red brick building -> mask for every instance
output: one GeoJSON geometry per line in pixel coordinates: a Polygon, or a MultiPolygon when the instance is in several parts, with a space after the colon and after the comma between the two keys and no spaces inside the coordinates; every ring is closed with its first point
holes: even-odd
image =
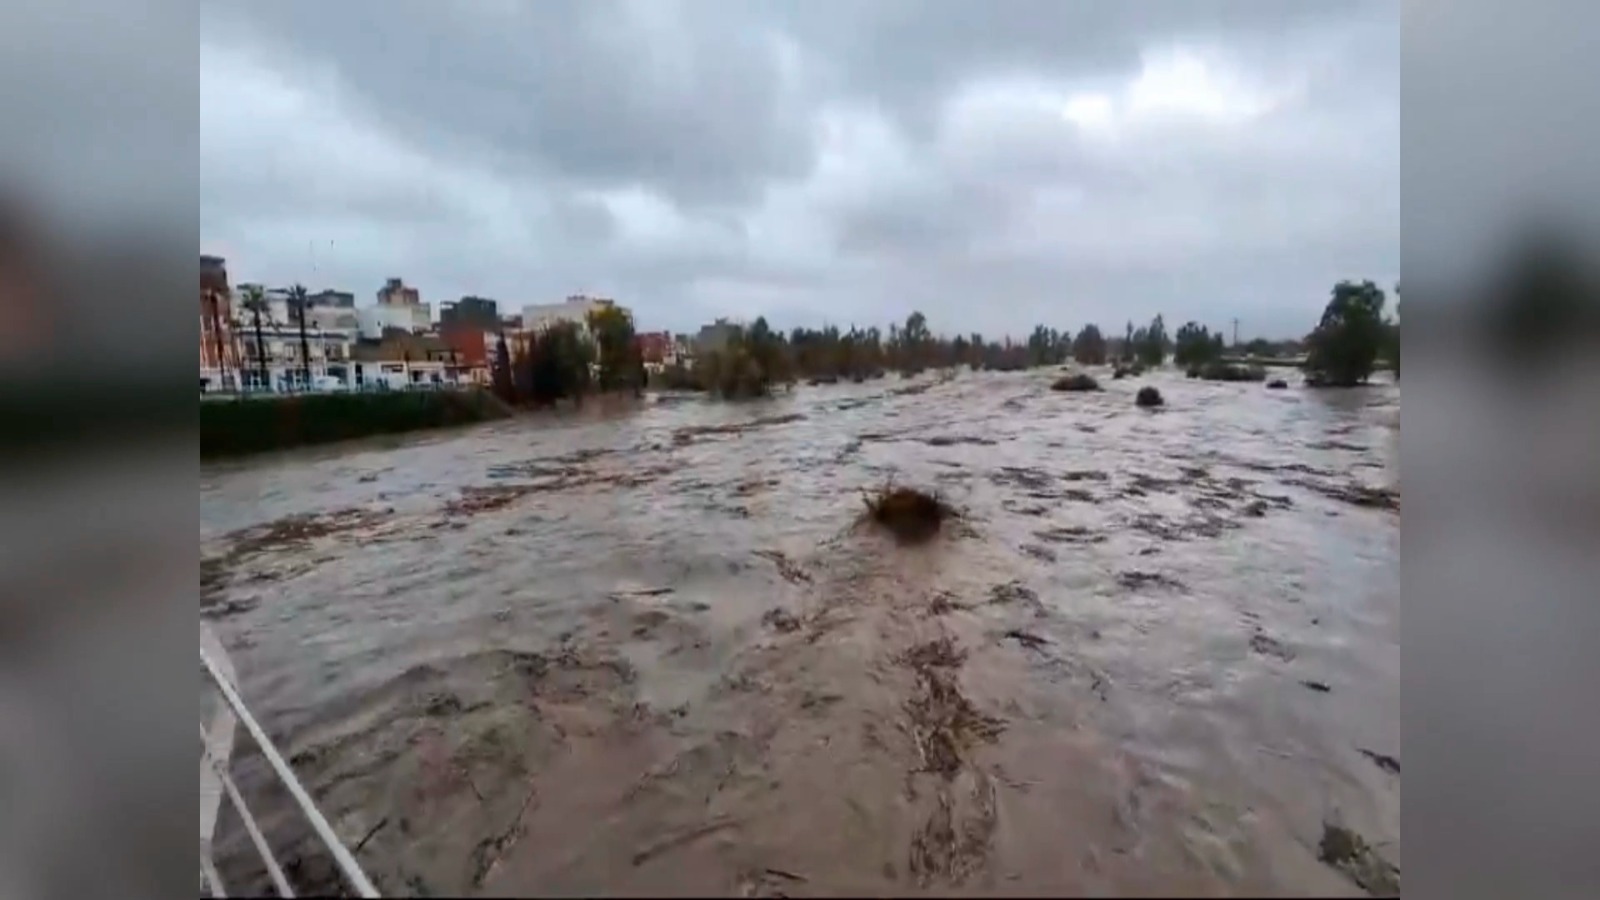
{"type": "Polygon", "coordinates": [[[216,256],[200,255],[200,375],[203,389],[236,388],[239,375],[239,361],[232,328],[233,314],[231,293],[224,259],[216,256]]]}
{"type": "Polygon", "coordinates": [[[647,364],[665,364],[672,353],[673,347],[673,341],[671,332],[647,332],[641,333],[636,336],[642,359],[647,364]]]}
{"type": "Polygon", "coordinates": [[[457,353],[456,361],[461,365],[475,367],[488,365],[488,336],[481,324],[467,322],[463,323],[440,324],[439,328],[440,336],[449,348],[457,353]]]}

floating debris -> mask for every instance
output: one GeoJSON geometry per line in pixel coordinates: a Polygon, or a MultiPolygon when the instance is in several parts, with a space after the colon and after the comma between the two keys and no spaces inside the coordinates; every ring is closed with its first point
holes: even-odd
{"type": "Polygon", "coordinates": [[[1011,639],[1031,650],[1038,650],[1051,644],[1049,640],[1020,629],[1012,629],[1004,632],[1003,636],[1011,639]]]}
{"type": "Polygon", "coordinates": [[[1184,592],[1188,589],[1183,583],[1162,574],[1135,570],[1119,573],[1117,578],[1119,585],[1127,589],[1136,590],[1151,586],[1184,592]]]}
{"type": "Polygon", "coordinates": [[[953,595],[945,591],[940,591],[931,600],[928,607],[929,614],[936,616],[967,608],[961,603],[953,595]]]}
{"type": "Polygon", "coordinates": [[[1323,835],[1319,844],[1318,857],[1320,861],[1344,873],[1360,887],[1372,895],[1381,897],[1398,896],[1400,892],[1399,869],[1378,856],[1371,846],[1358,834],[1346,828],[1325,822],[1323,835]]]}
{"type": "Polygon", "coordinates": [[[1103,543],[1107,536],[1092,531],[1085,526],[1059,526],[1034,532],[1034,536],[1042,540],[1054,543],[1091,544],[1103,543]]]}
{"type": "Polygon", "coordinates": [[[1040,601],[1037,593],[1024,585],[1020,581],[1015,580],[996,585],[990,590],[990,602],[996,604],[1006,604],[1017,602],[1036,604],[1040,601]]]}
{"type": "Polygon", "coordinates": [[[800,620],[786,610],[779,608],[770,610],[762,616],[762,623],[782,633],[790,633],[798,630],[801,626],[800,620]]]}
{"type": "Polygon", "coordinates": [[[805,419],[804,414],[792,413],[778,416],[763,417],[744,422],[718,425],[692,426],[681,428],[673,432],[673,441],[675,445],[682,446],[692,443],[698,437],[714,435],[740,434],[754,429],[791,423],[805,419]]]}
{"type": "Polygon", "coordinates": [[[770,560],[775,563],[781,576],[791,583],[810,583],[812,579],[811,575],[802,567],[788,558],[783,552],[775,550],[756,550],[754,555],[770,560]]]}
{"type": "Polygon", "coordinates": [[[1256,653],[1273,656],[1284,661],[1292,661],[1295,657],[1295,653],[1279,641],[1261,632],[1257,632],[1251,636],[1249,644],[1251,649],[1256,653]]]}
{"type": "Polygon", "coordinates": [[[1400,775],[1400,762],[1394,757],[1363,748],[1358,748],[1359,752],[1365,756],[1384,771],[1394,775],[1400,775]]]}

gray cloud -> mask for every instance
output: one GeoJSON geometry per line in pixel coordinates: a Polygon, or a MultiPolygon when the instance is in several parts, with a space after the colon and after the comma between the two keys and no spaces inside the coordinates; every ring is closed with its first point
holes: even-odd
{"type": "Polygon", "coordinates": [[[943,330],[1023,333],[1039,320],[1062,327],[1165,315],[1169,322],[1243,320],[1249,333],[1299,334],[1308,328],[1337,277],[1396,279],[1399,268],[1399,12],[1397,3],[1211,3],[723,2],[486,2],[208,3],[201,10],[201,229],[206,251],[227,254],[237,278],[339,285],[366,297],[386,275],[403,275],[436,301],[479,292],[516,306],[583,290],[616,293],[648,327],[689,328],[710,315],[771,316],[781,325],[889,321],[921,308],[943,330]]]}

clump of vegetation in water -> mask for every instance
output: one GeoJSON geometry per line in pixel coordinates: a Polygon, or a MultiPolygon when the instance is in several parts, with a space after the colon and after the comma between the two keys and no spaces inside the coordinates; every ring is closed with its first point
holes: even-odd
{"type": "Polygon", "coordinates": [[[545,329],[522,335],[514,335],[509,343],[505,334],[498,336],[491,372],[495,394],[507,404],[540,406],[553,404],[564,399],[578,401],[593,387],[592,368],[596,361],[595,344],[584,337],[574,322],[558,322],[545,329]]]}
{"type": "Polygon", "coordinates": [[[703,353],[696,361],[692,369],[678,369],[669,376],[664,372],[664,381],[674,389],[702,390],[724,399],[745,399],[769,396],[775,386],[792,384],[794,377],[792,362],[782,335],[772,331],[763,316],[747,328],[735,328],[720,348],[703,353]]]}
{"type": "Polygon", "coordinates": [[[1288,386],[1287,382],[1281,379],[1275,379],[1266,383],[1266,387],[1269,389],[1279,390],[1280,389],[1286,389],[1288,386]]]}
{"type": "Polygon", "coordinates": [[[1373,281],[1342,281],[1336,286],[1317,327],[1307,339],[1308,355],[1305,365],[1308,387],[1349,387],[1365,384],[1374,370],[1379,354],[1391,343],[1390,325],[1384,318],[1385,294],[1373,281]]]}
{"type": "Polygon", "coordinates": [[[651,375],[649,380],[652,388],[671,391],[705,391],[705,387],[693,368],[682,363],[675,363],[664,367],[658,372],[651,375]]]}
{"type": "Polygon", "coordinates": [[[1136,405],[1143,408],[1151,408],[1164,406],[1164,399],[1158,390],[1152,386],[1145,386],[1140,389],[1136,396],[1136,405]]]}
{"type": "Polygon", "coordinates": [[[1231,382],[1260,382],[1266,379],[1267,372],[1265,367],[1257,365],[1245,366],[1214,361],[1198,367],[1189,377],[1197,377],[1203,380],[1231,382]]]}
{"type": "Polygon", "coordinates": [[[863,497],[867,518],[889,531],[903,542],[917,542],[929,539],[939,532],[944,522],[957,516],[958,512],[936,494],[891,484],[885,485],[875,493],[863,497]]]}
{"type": "Polygon", "coordinates": [[[1318,856],[1320,861],[1343,872],[1360,887],[1375,896],[1398,896],[1400,892],[1399,869],[1378,856],[1372,847],[1358,834],[1346,828],[1325,822],[1323,835],[1318,847],[1318,856]]]}
{"type": "Polygon", "coordinates": [[[1057,380],[1051,386],[1051,390],[1069,392],[1098,391],[1102,389],[1095,379],[1086,373],[1077,373],[1057,380]]]}
{"type": "Polygon", "coordinates": [[[769,396],[772,392],[773,378],[766,368],[747,347],[731,347],[708,353],[697,362],[696,371],[702,389],[724,399],[745,399],[769,396]]]}
{"type": "Polygon", "coordinates": [[[594,343],[595,363],[595,386],[602,392],[626,390],[637,395],[642,392],[647,376],[631,312],[614,305],[608,305],[587,313],[587,324],[594,343]]]}

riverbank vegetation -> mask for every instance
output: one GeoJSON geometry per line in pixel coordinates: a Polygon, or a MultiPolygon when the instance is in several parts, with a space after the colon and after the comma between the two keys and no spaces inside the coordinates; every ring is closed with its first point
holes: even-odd
{"type": "MultiPolygon", "coordinates": [[[[1265,365],[1304,366],[1311,384],[1359,383],[1367,376],[1361,372],[1361,353],[1380,353],[1398,371],[1398,324],[1382,321],[1380,291],[1370,282],[1362,283],[1377,292],[1379,330],[1370,334],[1364,325],[1366,287],[1345,281],[1335,288],[1335,302],[1315,331],[1305,341],[1256,339],[1229,349],[1221,332],[1191,320],[1170,335],[1161,314],[1142,327],[1128,321],[1122,337],[1108,339],[1097,324],[1087,323],[1075,332],[1039,324],[1024,341],[986,339],[981,333],[950,335],[934,334],[920,311],[889,327],[798,329],[786,333],[772,329],[764,317],[747,326],[732,326],[715,346],[700,348],[694,359],[669,366],[650,377],[652,388],[703,392],[725,399],[763,397],[801,381],[815,385],[866,381],[893,372],[909,377],[930,369],[951,370],[1014,371],[1073,363],[1083,367],[1115,364],[1114,378],[1137,376],[1170,360],[1196,379],[1257,382],[1266,380],[1265,365]],[[1292,358],[1310,350],[1306,362],[1292,358]]],[[[1064,377],[1058,390],[1070,390],[1064,377]]]]}
{"type": "Polygon", "coordinates": [[[508,340],[504,332],[497,337],[491,368],[493,391],[502,401],[513,406],[538,407],[553,405],[565,400],[580,404],[585,394],[625,391],[640,394],[646,385],[646,374],[631,314],[617,307],[607,307],[590,313],[583,326],[567,320],[508,340]]]}
{"type": "Polygon", "coordinates": [[[377,435],[476,423],[510,416],[513,410],[484,390],[450,390],[446,391],[388,391],[347,394],[311,394],[277,397],[248,397],[232,400],[203,402],[200,406],[200,450],[202,458],[233,457],[377,435]]]}

